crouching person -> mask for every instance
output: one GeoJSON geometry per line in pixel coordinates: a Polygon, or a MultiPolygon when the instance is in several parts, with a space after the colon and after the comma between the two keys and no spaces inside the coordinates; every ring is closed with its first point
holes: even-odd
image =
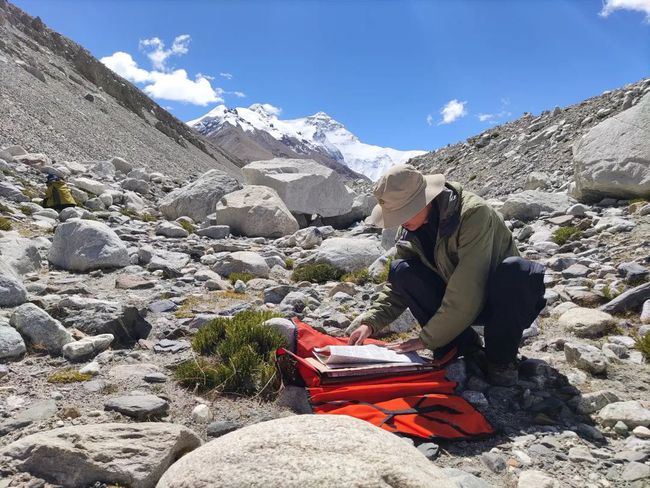
{"type": "Polygon", "coordinates": [[[362,344],[364,340],[387,326],[408,307],[422,328],[419,337],[389,346],[398,352],[408,352],[429,348],[437,359],[450,354],[469,356],[481,350],[481,339],[471,326],[476,323],[483,324],[488,380],[494,384],[509,386],[518,382],[517,355],[523,331],[530,326],[545,305],[544,266],[520,257],[511,233],[500,215],[478,196],[463,189],[459,184],[446,182],[443,175],[424,175],[409,166],[399,165],[390,169],[375,185],[374,194],[379,202],[368,219],[368,223],[385,228],[398,227],[395,258],[391,265],[388,280],[375,303],[360,318],[360,325],[350,336],[350,344],[362,344]]]}
{"type": "Polygon", "coordinates": [[[42,204],[46,208],[52,208],[59,212],[65,208],[78,206],[75,201],[69,188],[63,179],[57,175],[49,174],[46,181],[46,194],[42,204]]]}

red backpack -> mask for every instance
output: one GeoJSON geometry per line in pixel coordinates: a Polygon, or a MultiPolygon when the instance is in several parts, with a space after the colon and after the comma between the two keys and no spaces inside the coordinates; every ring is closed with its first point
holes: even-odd
{"type": "MultiPolygon", "coordinates": [[[[320,373],[304,359],[312,356],[313,348],[331,345],[347,345],[347,338],[336,338],[321,333],[294,317],[293,321],[296,326],[296,354],[282,348],[277,351],[278,363],[285,383],[298,384],[306,387],[313,413],[347,415],[367,421],[385,430],[428,439],[442,438],[455,439],[482,436],[493,433],[493,429],[481,413],[462,398],[453,394],[457,383],[446,380],[444,369],[413,374],[404,374],[364,379],[340,380],[332,384],[323,384],[320,373]]],[[[454,350],[439,363],[444,365],[456,356],[454,350]]],[[[381,341],[368,339],[365,344],[385,344],[381,341]]]]}

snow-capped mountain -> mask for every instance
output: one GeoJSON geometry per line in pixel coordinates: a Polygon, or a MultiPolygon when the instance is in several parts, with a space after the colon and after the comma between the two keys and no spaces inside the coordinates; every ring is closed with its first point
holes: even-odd
{"type": "MultiPolygon", "coordinates": [[[[341,124],[322,111],[304,118],[283,120],[278,118],[278,110],[267,104],[254,104],[247,108],[238,107],[230,109],[223,105],[219,105],[205,115],[186,123],[197,131],[220,142],[232,143],[235,137],[241,146],[241,132],[254,139],[255,143],[270,153],[270,157],[278,156],[277,142],[300,157],[314,157],[322,162],[327,159],[346,166],[353,171],[364,175],[374,181],[391,166],[405,162],[411,158],[425,153],[425,151],[403,151],[363,143],[341,124]],[[239,129],[237,137],[230,133],[233,128],[239,129]],[[269,141],[267,135],[274,140],[269,141]]],[[[239,148],[240,152],[252,149],[249,140],[245,148],[239,148]]]]}

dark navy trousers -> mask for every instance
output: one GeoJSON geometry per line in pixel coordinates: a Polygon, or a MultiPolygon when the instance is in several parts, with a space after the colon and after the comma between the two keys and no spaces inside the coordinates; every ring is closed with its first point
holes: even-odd
{"type": "MultiPolygon", "coordinates": [[[[516,358],[523,331],[531,325],[545,305],[544,267],[540,264],[518,257],[508,257],[490,274],[485,291],[486,300],[484,308],[476,320],[477,324],[484,325],[484,333],[486,356],[489,361],[500,364],[511,362],[516,358]]],[[[420,325],[424,326],[440,307],[447,285],[440,276],[426,266],[418,258],[394,260],[391,264],[389,278],[393,290],[401,296],[420,325]]],[[[438,358],[453,347],[458,347],[462,351],[468,346],[475,344],[478,338],[473,328],[469,327],[447,345],[433,352],[438,358]]]]}

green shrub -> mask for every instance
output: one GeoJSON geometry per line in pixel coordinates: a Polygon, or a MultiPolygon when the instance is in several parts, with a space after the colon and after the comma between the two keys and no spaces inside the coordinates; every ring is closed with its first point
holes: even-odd
{"type": "Polygon", "coordinates": [[[293,270],[295,262],[294,259],[288,258],[286,258],[285,261],[285,265],[286,269],[291,270],[293,270]]]}
{"type": "Polygon", "coordinates": [[[245,272],[233,272],[235,273],[231,273],[228,277],[229,281],[234,285],[238,280],[240,280],[245,283],[256,277],[253,274],[245,272]]]}
{"type": "Polygon", "coordinates": [[[324,283],[328,281],[337,281],[343,276],[344,272],[341,270],[329,264],[323,263],[317,264],[308,264],[300,266],[293,271],[292,276],[292,280],[296,282],[303,281],[308,281],[314,283],[324,283]]]}
{"type": "Polygon", "coordinates": [[[649,333],[642,337],[638,336],[635,337],[635,348],[641,352],[646,361],[650,362],[650,333],[649,333]]]}
{"type": "Polygon", "coordinates": [[[185,220],[181,220],[177,222],[181,225],[181,227],[184,229],[189,233],[191,234],[194,232],[195,228],[195,226],[191,223],[185,220]]]}
{"type": "Polygon", "coordinates": [[[6,218],[2,217],[0,217],[0,230],[4,231],[8,231],[12,229],[12,224],[10,220],[6,218]]]}
{"type": "Polygon", "coordinates": [[[567,242],[572,238],[579,238],[581,231],[577,227],[573,226],[567,227],[560,227],[554,231],[551,238],[553,242],[559,245],[563,245],[567,242]]]}
{"type": "Polygon", "coordinates": [[[192,341],[193,350],[200,355],[195,358],[181,363],[175,370],[175,378],[184,386],[191,388],[196,387],[202,391],[215,389],[220,392],[244,395],[258,395],[266,399],[272,399],[277,392],[279,383],[275,370],[275,350],[280,347],[286,347],[286,341],[278,332],[262,325],[264,321],[280,315],[267,311],[245,311],[237,314],[232,318],[217,318],[205,325],[195,336],[192,341]]]}
{"type": "Polygon", "coordinates": [[[46,379],[50,383],[70,383],[87,381],[91,379],[92,375],[88,373],[81,373],[77,370],[73,369],[65,369],[53,373],[46,379]]]}
{"type": "Polygon", "coordinates": [[[24,205],[23,204],[20,208],[20,210],[23,214],[27,216],[31,216],[34,212],[32,208],[28,206],[24,205]]]}
{"type": "Polygon", "coordinates": [[[374,282],[378,284],[388,281],[388,278],[389,274],[391,265],[394,259],[394,256],[389,256],[386,263],[385,262],[384,268],[380,274],[376,277],[374,278],[374,282]]]}
{"type": "Polygon", "coordinates": [[[362,268],[346,274],[342,276],[341,281],[349,282],[354,283],[358,285],[362,285],[366,283],[370,280],[370,276],[367,268],[362,268]]]}

